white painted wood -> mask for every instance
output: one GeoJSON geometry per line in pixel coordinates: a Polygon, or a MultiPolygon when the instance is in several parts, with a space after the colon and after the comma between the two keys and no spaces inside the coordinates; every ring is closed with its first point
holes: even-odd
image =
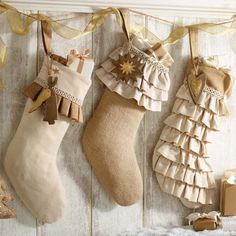
{"type": "Polygon", "coordinates": [[[13,136],[20,121],[25,104],[26,99],[21,92],[23,87],[33,79],[36,75],[37,41],[37,25],[33,26],[29,35],[23,37],[21,36],[17,36],[11,32],[4,18],[1,18],[1,23],[0,34],[4,41],[7,42],[7,64],[0,72],[0,78],[4,80],[5,86],[4,90],[0,92],[0,151],[1,165],[0,172],[6,181],[8,190],[13,196],[16,199],[8,205],[16,212],[17,218],[13,219],[3,220],[0,221],[0,235],[7,236],[13,236],[17,235],[22,236],[36,236],[36,220],[31,215],[16,195],[9,182],[5,174],[2,166],[2,162],[5,157],[5,154],[9,143],[13,136]]]}
{"type": "MultiPolygon", "coordinates": [[[[188,38],[186,37],[174,45],[168,46],[167,49],[175,60],[170,73],[172,83],[169,95],[169,101],[164,104],[161,113],[147,112],[140,126],[137,136],[135,148],[140,169],[143,175],[144,189],[144,196],[142,201],[130,207],[121,207],[116,205],[107,195],[93,173],[82,151],[80,141],[86,122],[90,118],[98,103],[104,91],[104,86],[93,76],[93,84],[86,97],[83,109],[85,120],[84,125],[75,125],[70,127],[64,139],[58,155],[58,165],[64,185],[66,189],[68,202],[65,214],[61,220],[51,225],[39,225],[17,198],[12,205],[18,216],[16,220],[0,220],[0,236],[7,236],[23,235],[32,236],[52,236],[77,235],[81,236],[98,235],[116,235],[127,230],[135,231],[143,226],[148,227],[181,225],[184,218],[190,211],[181,205],[177,199],[161,192],[151,168],[152,151],[163,127],[163,121],[170,111],[174,101],[176,92],[182,82],[185,69],[189,56],[189,49],[188,38]]],[[[29,36],[22,37],[11,33],[2,17],[1,24],[5,27],[1,27],[0,32],[8,47],[8,62],[6,66],[1,72],[0,76],[6,81],[6,89],[0,92],[0,148],[1,160],[3,159],[7,146],[14,134],[21,117],[25,102],[25,98],[21,94],[21,88],[33,80],[36,75],[36,68],[40,68],[42,60],[42,47],[40,34],[37,35],[37,24],[34,25],[29,36]],[[37,55],[37,44],[39,49],[37,55]],[[36,62],[39,56],[39,63],[36,62]]],[[[105,60],[111,51],[122,44],[123,38],[121,32],[113,18],[109,18],[104,25],[95,32],[80,40],[67,41],[53,34],[53,47],[55,52],[64,56],[72,47],[81,50],[85,47],[90,48],[96,63],[95,67],[105,60]]],[[[225,169],[236,167],[235,153],[236,147],[234,143],[236,131],[236,107],[235,103],[236,97],[236,87],[234,87],[229,103],[230,116],[223,118],[222,132],[216,134],[216,140],[211,146],[210,151],[212,158],[212,164],[216,171],[216,177],[219,178],[225,169]]],[[[236,59],[230,44],[235,41],[228,36],[213,36],[206,33],[200,33],[199,40],[199,48],[200,54],[205,56],[220,55],[224,66],[229,66],[233,68],[236,63],[236,59]]],[[[161,38],[165,38],[171,30],[170,25],[165,25],[150,19],[133,15],[131,21],[146,26],[161,38]]],[[[72,26],[78,28],[84,28],[91,15],[77,14],[79,18],[65,22],[72,26]]],[[[198,18],[189,18],[169,17],[169,19],[178,23],[187,24],[200,22],[198,18]]],[[[70,17],[76,14],[67,12],[53,13],[45,12],[55,18],[70,17]]],[[[217,19],[207,18],[202,20],[212,21],[217,19]]],[[[217,208],[217,194],[214,207],[217,208]]],[[[15,190],[9,189],[13,194],[15,190]]]]}
{"type": "MultiPolygon", "coordinates": [[[[100,184],[95,176],[93,176],[92,192],[93,196],[92,205],[92,235],[100,236],[111,235],[115,235],[119,233],[128,229],[133,230],[137,228],[142,226],[142,201],[129,207],[125,207],[119,206],[113,202],[113,200],[109,197],[100,184]]],[[[110,53],[124,42],[124,38],[121,30],[116,23],[114,17],[110,17],[105,23],[98,31],[94,33],[94,56],[96,63],[96,67],[107,58],[110,53]]],[[[98,79],[94,76],[93,93],[93,98],[94,108],[95,110],[104,90],[104,87],[98,79]]],[[[137,153],[139,161],[142,163],[142,154],[138,147],[138,153],[137,153]]]]}
{"type": "Polygon", "coordinates": [[[194,1],[172,0],[160,1],[162,0],[151,0],[147,1],[143,0],[137,0],[133,1],[123,0],[116,1],[112,0],[91,0],[87,1],[73,0],[68,1],[62,0],[42,0],[38,1],[24,0],[7,0],[6,3],[9,3],[21,9],[32,10],[40,10],[45,11],[52,10],[56,11],[83,12],[92,12],[95,10],[108,7],[122,7],[131,8],[135,10],[140,10],[151,14],[167,16],[167,17],[171,15],[176,16],[189,16],[222,17],[231,16],[235,14],[236,10],[236,2],[233,0],[202,0],[194,1]]]}
{"type": "MultiPolygon", "coordinates": [[[[146,116],[146,121],[147,125],[146,129],[147,139],[146,143],[147,149],[147,159],[146,163],[147,167],[146,182],[146,187],[144,215],[144,227],[153,227],[159,225],[167,227],[172,226],[179,225],[187,222],[184,219],[191,211],[184,207],[176,198],[164,193],[162,193],[157,183],[156,178],[151,170],[151,158],[153,149],[156,142],[159,137],[163,127],[163,120],[167,117],[171,110],[175,99],[175,95],[182,82],[186,66],[190,55],[188,37],[186,37],[174,45],[171,45],[168,50],[172,56],[175,62],[170,71],[170,75],[172,82],[170,91],[169,100],[165,105],[161,114],[148,113],[146,116]]],[[[211,161],[215,174],[217,182],[217,190],[215,194],[215,200],[213,206],[203,209],[204,211],[218,210],[219,194],[219,179],[222,175],[225,169],[235,168],[236,162],[234,157],[235,149],[232,144],[234,129],[234,125],[232,126],[235,114],[234,105],[231,107],[235,98],[234,92],[229,100],[230,110],[232,113],[227,117],[222,119],[222,132],[215,134],[216,140],[210,145],[209,152],[211,157],[211,161]]],[[[225,36],[213,35],[199,31],[199,54],[205,57],[215,56],[219,56],[220,66],[227,67],[227,68],[234,67],[235,59],[236,59],[231,47],[232,35],[225,36]]],[[[165,34],[167,30],[166,26],[159,25],[149,20],[150,29],[159,35],[165,34]]],[[[178,18],[174,20],[178,23],[187,24],[198,23],[200,19],[194,18],[178,18]]],[[[200,21],[208,21],[219,20],[206,18],[200,21]]]]}
{"type": "MultiPolygon", "coordinates": [[[[147,147],[146,156],[146,161],[145,192],[144,225],[146,228],[160,226],[169,227],[183,224],[185,218],[191,211],[184,207],[178,199],[174,197],[162,192],[158,184],[154,173],[152,170],[152,153],[164,126],[163,121],[168,115],[170,113],[175,100],[175,95],[179,87],[182,83],[185,70],[189,56],[189,46],[188,37],[187,37],[173,45],[165,46],[166,50],[168,51],[175,61],[170,70],[171,86],[168,101],[163,103],[162,112],[160,113],[147,112],[146,117],[146,149],[147,147]]],[[[153,32],[163,38],[172,30],[170,26],[159,24],[155,21],[149,19],[148,24],[148,28],[153,32]]],[[[170,20],[180,24],[191,24],[198,21],[197,19],[191,18],[192,19],[184,18],[169,18],[170,20]]]]}
{"type": "MultiPolygon", "coordinates": [[[[177,89],[182,81],[184,66],[183,59],[179,60],[178,59],[182,53],[182,48],[187,46],[187,44],[183,45],[182,41],[175,45],[175,47],[171,47],[169,46],[164,48],[171,54],[175,62],[170,70],[170,77],[172,82],[170,92],[169,98],[168,102],[164,102],[162,106],[162,112],[146,112],[145,120],[146,126],[146,131],[145,129],[146,136],[145,143],[146,147],[145,160],[145,172],[144,185],[145,189],[144,210],[144,227],[153,227],[157,225],[168,226],[173,226],[182,224],[183,219],[189,211],[187,211],[177,199],[161,191],[156,179],[154,172],[152,170],[152,155],[154,148],[161,133],[163,126],[163,121],[171,110],[172,105],[175,98],[175,94],[177,89]]],[[[170,26],[159,24],[154,20],[148,19],[147,25],[150,30],[161,38],[165,38],[171,31],[172,27],[170,26]]],[[[172,21],[175,21],[174,17],[169,19],[172,21]]]]}
{"type": "MultiPolygon", "coordinates": [[[[82,108],[84,117],[84,123],[82,124],[75,123],[70,126],[59,149],[57,162],[59,170],[66,193],[67,203],[65,214],[59,221],[51,225],[38,226],[38,235],[46,236],[63,235],[90,235],[91,231],[91,170],[89,165],[84,156],[80,142],[87,119],[90,117],[92,110],[92,91],[90,90],[86,97],[82,108]]],[[[86,48],[92,49],[92,34],[77,40],[66,40],[53,33],[52,44],[53,52],[66,58],[71,49],[77,49],[80,53],[86,48]]],[[[84,28],[88,23],[91,16],[88,14],[81,14],[78,19],[71,20],[65,23],[74,28],[84,28]]],[[[41,38],[41,31],[38,37],[39,43],[40,63],[40,67],[42,63],[42,57],[44,54],[41,38]]],[[[60,17],[60,14],[53,12],[45,12],[45,14],[60,17]]],[[[74,16],[77,14],[63,14],[64,17],[69,18],[74,16]]]]}

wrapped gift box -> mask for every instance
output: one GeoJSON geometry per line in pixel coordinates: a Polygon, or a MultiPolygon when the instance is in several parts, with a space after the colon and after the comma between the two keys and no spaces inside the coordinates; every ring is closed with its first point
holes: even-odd
{"type": "Polygon", "coordinates": [[[234,170],[230,170],[226,171],[224,175],[221,180],[220,199],[220,210],[223,216],[236,216],[236,169],[232,169],[234,170]]]}
{"type": "Polygon", "coordinates": [[[93,70],[93,66],[90,65],[95,63],[94,62],[93,59],[89,57],[89,49],[85,49],[83,53],[81,55],[76,49],[72,49],[67,57],[67,66],[71,69],[79,73],[84,75],[89,74],[89,76],[92,71],[90,70],[93,70]]]}
{"type": "Polygon", "coordinates": [[[218,228],[218,227],[222,227],[221,221],[220,218],[220,212],[216,211],[210,211],[212,212],[204,213],[206,212],[201,213],[197,212],[192,213],[185,218],[189,220],[188,221],[189,225],[192,225],[193,229],[196,231],[210,230],[214,230],[218,228]]]}
{"type": "Polygon", "coordinates": [[[193,229],[196,231],[211,230],[215,230],[217,228],[217,224],[216,220],[207,218],[202,218],[195,220],[193,223],[193,229]]]}

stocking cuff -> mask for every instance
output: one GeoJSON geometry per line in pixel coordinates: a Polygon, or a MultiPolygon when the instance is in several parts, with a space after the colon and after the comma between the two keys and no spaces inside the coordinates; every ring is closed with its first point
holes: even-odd
{"type": "MultiPolygon", "coordinates": [[[[125,44],[123,47],[118,48],[110,54],[108,59],[102,64],[100,68],[96,70],[96,74],[101,81],[111,90],[128,99],[135,99],[138,105],[143,107],[148,110],[155,111],[161,111],[161,107],[162,101],[168,101],[168,91],[170,87],[169,68],[173,63],[173,59],[166,51],[162,57],[158,57],[154,50],[151,55],[139,48],[142,47],[139,45],[135,46],[135,41],[133,41],[133,46],[131,47],[125,44]],[[127,76],[124,80],[124,76],[120,74],[119,70],[120,64],[119,59],[127,56],[131,57],[132,65],[136,64],[139,68],[141,72],[130,72],[135,75],[127,76]]],[[[142,46],[145,42],[140,41],[142,46]]],[[[132,37],[135,39],[137,36],[132,37]]]]}
{"type": "MultiPolygon", "coordinates": [[[[90,79],[93,68],[94,62],[91,60],[85,60],[84,66],[87,70],[82,70],[82,73],[80,74],[61,64],[55,61],[53,61],[52,69],[58,70],[58,80],[57,84],[53,88],[53,89],[57,97],[57,109],[59,114],[67,117],[77,122],[83,122],[82,108],[83,101],[91,84],[91,79],[90,79]]],[[[37,77],[33,83],[26,87],[24,94],[28,97],[35,101],[38,97],[41,92],[44,88],[48,88],[48,72],[45,59],[42,67],[37,77]]]]}

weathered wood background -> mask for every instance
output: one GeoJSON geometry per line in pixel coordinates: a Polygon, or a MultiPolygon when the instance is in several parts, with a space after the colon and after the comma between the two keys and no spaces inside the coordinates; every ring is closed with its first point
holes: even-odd
{"type": "MultiPolygon", "coordinates": [[[[143,176],[144,192],[142,201],[130,207],[122,207],[115,204],[103,190],[87,161],[82,151],[80,142],[86,122],[91,117],[102,94],[104,89],[103,85],[93,76],[93,83],[86,97],[83,108],[85,119],[84,125],[71,125],[63,141],[58,154],[58,165],[63,183],[67,193],[67,207],[63,218],[52,225],[42,225],[33,218],[18,198],[8,182],[8,188],[15,197],[15,201],[11,205],[17,215],[16,219],[0,220],[0,236],[7,236],[47,236],[102,235],[116,235],[128,230],[135,230],[142,227],[167,226],[180,225],[184,223],[184,218],[190,211],[181,205],[177,199],[161,192],[151,168],[151,160],[153,149],[163,126],[163,120],[169,113],[173,104],[176,92],[182,81],[185,69],[189,56],[188,36],[182,40],[167,48],[175,61],[170,74],[172,83],[170,91],[169,101],[164,104],[161,113],[147,112],[141,124],[137,135],[136,146],[137,159],[143,176]]],[[[0,76],[5,82],[5,89],[0,92],[0,155],[3,160],[9,142],[14,135],[22,114],[26,99],[21,93],[21,89],[34,79],[41,66],[43,52],[39,25],[35,22],[29,35],[25,36],[18,36],[12,33],[7,24],[4,16],[0,18],[1,25],[0,33],[8,47],[7,56],[7,63],[0,76]]],[[[96,64],[95,68],[104,61],[110,52],[122,43],[123,38],[121,32],[114,19],[110,17],[103,26],[93,33],[79,40],[67,41],[53,34],[53,47],[55,52],[65,56],[71,48],[76,48],[81,51],[85,48],[90,48],[96,64]]],[[[223,119],[222,132],[216,134],[215,142],[211,146],[212,164],[216,171],[216,175],[218,179],[225,169],[236,167],[236,147],[235,143],[236,135],[236,86],[229,101],[230,115],[223,119]]],[[[213,36],[206,33],[200,33],[199,42],[199,51],[204,56],[220,55],[222,66],[235,68],[236,59],[231,47],[233,42],[232,36],[213,36]]],[[[161,23],[143,16],[132,15],[132,21],[147,27],[161,38],[165,38],[172,29],[171,25],[161,23]]],[[[87,14],[47,13],[60,19],[79,16],[75,19],[64,22],[78,29],[83,29],[92,15],[87,14]]],[[[169,18],[173,21],[184,24],[189,24],[194,22],[207,21],[208,19],[169,18]]],[[[214,210],[218,204],[218,195],[216,195],[214,210]]],[[[2,168],[2,174],[6,177],[2,168]]]]}

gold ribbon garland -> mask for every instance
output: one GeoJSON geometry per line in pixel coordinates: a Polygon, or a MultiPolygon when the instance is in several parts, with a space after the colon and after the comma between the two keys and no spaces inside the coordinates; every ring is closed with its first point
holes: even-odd
{"type": "Polygon", "coordinates": [[[221,34],[225,34],[229,33],[236,32],[236,28],[231,26],[229,27],[224,25],[231,23],[235,21],[235,19],[233,19],[231,20],[226,22],[220,23],[203,23],[191,25],[183,26],[181,26],[172,31],[168,37],[164,40],[161,41],[162,44],[172,44],[176,42],[180,39],[182,38],[189,33],[189,30],[193,29],[207,32],[214,35],[221,34]]]}
{"type": "Polygon", "coordinates": [[[7,19],[12,31],[17,34],[21,35],[25,35],[29,33],[29,28],[34,21],[47,21],[52,27],[52,28],[57,34],[66,39],[77,39],[85,35],[94,31],[98,27],[103,24],[106,18],[109,14],[115,14],[117,22],[121,25],[122,23],[122,19],[119,10],[111,7],[106,9],[101,10],[93,15],[92,19],[87,26],[84,31],[81,31],[70,27],[63,24],[58,21],[54,20],[47,16],[43,14],[26,14],[21,12],[9,5],[4,3],[0,3],[0,14],[6,13],[7,19]]]}
{"type": "MultiPolygon", "coordinates": [[[[52,19],[44,14],[26,14],[7,4],[0,2],[0,14],[6,13],[7,22],[10,26],[11,30],[15,33],[19,35],[27,35],[29,32],[31,24],[36,21],[47,21],[51,26],[54,32],[66,39],[77,39],[96,30],[100,26],[103,24],[107,16],[111,14],[114,14],[119,25],[122,26],[122,18],[120,13],[118,9],[110,7],[106,9],[101,10],[93,14],[92,18],[86,27],[83,31],[67,26],[64,24],[52,19]]],[[[225,22],[219,23],[203,23],[191,25],[183,26],[179,26],[171,32],[167,38],[163,40],[159,38],[154,34],[147,29],[142,27],[145,31],[145,35],[153,41],[159,42],[162,44],[171,44],[175,43],[186,35],[187,35],[190,29],[195,29],[207,32],[214,35],[219,34],[224,34],[229,33],[236,32],[236,20],[235,16],[230,20],[225,22]],[[232,26],[227,26],[230,22],[232,26]]],[[[0,69],[4,66],[6,59],[6,46],[0,37],[0,69]]]]}
{"type": "MultiPolygon", "coordinates": [[[[63,24],[58,21],[54,20],[47,16],[42,14],[26,14],[9,5],[4,3],[0,3],[0,14],[6,13],[7,20],[10,26],[11,30],[15,33],[19,35],[25,35],[29,32],[31,24],[35,21],[47,21],[52,27],[52,28],[57,34],[66,39],[76,39],[80,38],[85,35],[92,32],[97,28],[103,24],[106,18],[110,14],[115,14],[118,24],[122,26],[122,19],[119,10],[116,8],[109,7],[109,8],[101,10],[97,12],[93,15],[91,20],[86,27],[84,31],[81,31],[70,27],[63,24]]],[[[167,38],[163,40],[159,39],[156,35],[145,29],[146,32],[163,44],[172,44],[176,42],[189,33],[189,29],[195,29],[207,32],[213,34],[225,34],[231,32],[236,32],[236,27],[233,26],[236,25],[235,17],[232,19],[222,23],[203,23],[191,25],[184,26],[180,26],[173,30],[167,38]],[[229,27],[224,25],[231,23],[233,24],[229,27]]],[[[2,40],[0,42],[0,68],[5,60],[5,56],[6,48],[2,40]]]]}
{"type": "MultiPolygon", "coordinates": [[[[118,24],[122,25],[122,19],[119,10],[111,7],[106,9],[101,10],[93,15],[91,20],[86,27],[84,31],[79,30],[70,27],[63,24],[58,21],[54,20],[47,16],[42,14],[26,14],[17,10],[17,9],[9,5],[4,3],[0,3],[0,14],[6,13],[7,22],[10,26],[11,30],[15,33],[19,35],[27,35],[29,32],[31,24],[36,21],[41,21],[43,20],[48,22],[51,26],[54,32],[66,39],[77,39],[82,37],[94,31],[98,27],[103,24],[106,18],[110,14],[115,14],[118,24]]],[[[2,39],[0,37],[0,68],[4,66],[5,61],[6,57],[6,47],[2,39]]]]}
{"type": "Polygon", "coordinates": [[[189,30],[193,29],[197,30],[204,31],[213,35],[218,35],[222,34],[223,35],[229,33],[236,33],[236,16],[232,16],[234,17],[230,20],[226,22],[220,23],[204,23],[189,25],[183,26],[179,26],[170,33],[167,38],[162,40],[153,33],[150,31],[145,27],[141,26],[137,26],[133,27],[132,31],[142,32],[151,43],[154,44],[158,42],[162,44],[162,45],[169,44],[173,44],[177,42],[189,33],[189,30]],[[231,26],[226,26],[226,25],[231,23],[231,26]]]}

